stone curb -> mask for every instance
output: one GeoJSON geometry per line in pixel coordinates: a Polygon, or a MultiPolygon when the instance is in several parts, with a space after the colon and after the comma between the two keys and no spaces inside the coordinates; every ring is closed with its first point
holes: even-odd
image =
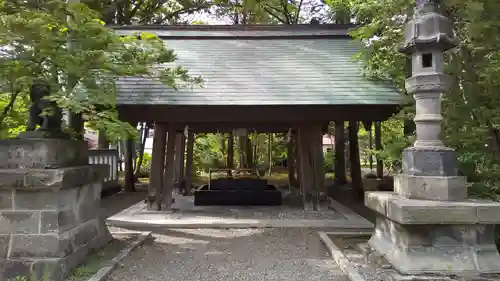
{"type": "Polygon", "coordinates": [[[342,252],[331,240],[328,236],[326,232],[318,231],[317,233],[323,243],[326,247],[328,252],[330,255],[338,265],[342,271],[346,274],[349,280],[354,281],[366,281],[352,265],[342,252]]]}
{"type": "Polygon", "coordinates": [[[86,281],[102,281],[117,267],[118,263],[131,253],[134,249],[143,244],[147,239],[152,237],[150,232],[111,232],[112,236],[113,235],[121,234],[119,235],[128,234],[139,234],[139,237],[131,244],[125,248],[120,251],[114,258],[109,261],[97,272],[86,281]]]}

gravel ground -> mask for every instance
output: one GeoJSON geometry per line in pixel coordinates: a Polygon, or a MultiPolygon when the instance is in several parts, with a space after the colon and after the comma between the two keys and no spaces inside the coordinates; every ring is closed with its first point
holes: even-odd
{"type": "Polygon", "coordinates": [[[107,218],[141,201],[145,200],[146,196],[147,196],[147,192],[143,191],[137,191],[139,192],[128,193],[122,192],[106,197],[101,200],[101,211],[104,217],[107,218]]]}
{"type": "Polygon", "coordinates": [[[300,229],[168,229],[163,232],[155,234],[155,240],[148,243],[133,252],[130,256],[125,259],[121,267],[117,269],[108,277],[108,281],[146,281],[151,280],[194,281],[198,280],[209,281],[278,281],[282,280],[291,281],[321,281],[325,280],[336,281],[348,281],[333,260],[329,258],[315,231],[300,229]]]}

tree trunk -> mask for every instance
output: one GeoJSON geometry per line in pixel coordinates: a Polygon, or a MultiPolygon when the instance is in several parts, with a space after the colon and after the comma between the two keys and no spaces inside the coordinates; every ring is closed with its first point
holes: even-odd
{"type": "Polygon", "coordinates": [[[234,138],[233,133],[229,133],[227,137],[228,139],[227,151],[227,155],[226,166],[231,169],[234,168],[234,138]]]}
{"type": "Polygon", "coordinates": [[[106,137],[105,131],[104,130],[100,130],[98,133],[98,149],[109,149],[109,142],[106,137]]]}
{"type": "Polygon", "coordinates": [[[253,159],[253,145],[252,140],[250,136],[249,135],[246,139],[247,144],[246,145],[246,157],[247,165],[246,163],[247,169],[253,169],[254,160],[253,159]]]}
{"type": "Polygon", "coordinates": [[[268,135],[268,170],[268,175],[271,176],[272,174],[272,149],[273,139],[273,135],[274,134],[270,133],[268,135]]]}
{"type": "Polygon", "coordinates": [[[139,154],[138,160],[135,169],[135,178],[138,178],[138,174],[142,166],[143,162],[145,146],[146,141],[148,136],[149,130],[150,129],[148,125],[144,123],[142,123],[141,126],[141,141],[140,145],[139,154]]]}

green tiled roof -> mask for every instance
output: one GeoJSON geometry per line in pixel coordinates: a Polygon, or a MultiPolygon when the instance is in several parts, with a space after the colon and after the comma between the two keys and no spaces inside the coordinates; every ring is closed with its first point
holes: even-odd
{"type": "MultiPolygon", "coordinates": [[[[120,78],[117,84],[117,104],[220,105],[336,105],[345,104],[386,105],[397,104],[401,101],[399,93],[389,85],[371,82],[362,76],[360,64],[351,60],[356,51],[356,45],[348,38],[331,36],[308,38],[288,38],[290,37],[232,39],[217,37],[210,39],[168,39],[175,31],[169,31],[163,38],[168,47],[174,49],[178,57],[177,64],[187,69],[191,75],[201,75],[204,80],[203,87],[193,86],[176,91],[151,78],[131,77],[120,78]]],[[[160,33],[160,31],[147,30],[152,33],[160,33]]]]}

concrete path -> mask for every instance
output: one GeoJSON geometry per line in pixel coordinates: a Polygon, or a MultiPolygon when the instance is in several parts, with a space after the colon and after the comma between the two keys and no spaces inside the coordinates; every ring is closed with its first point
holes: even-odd
{"type": "Polygon", "coordinates": [[[108,277],[109,281],[240,281],[327,281],[347,281],[347,278],[329,256],[316,231],[307,229],[208,229],[169,229],[154,235],[156,239],[146,244],[142,248],[138,249],[125,259],[121,267],[117,269],[108,277]]]}

